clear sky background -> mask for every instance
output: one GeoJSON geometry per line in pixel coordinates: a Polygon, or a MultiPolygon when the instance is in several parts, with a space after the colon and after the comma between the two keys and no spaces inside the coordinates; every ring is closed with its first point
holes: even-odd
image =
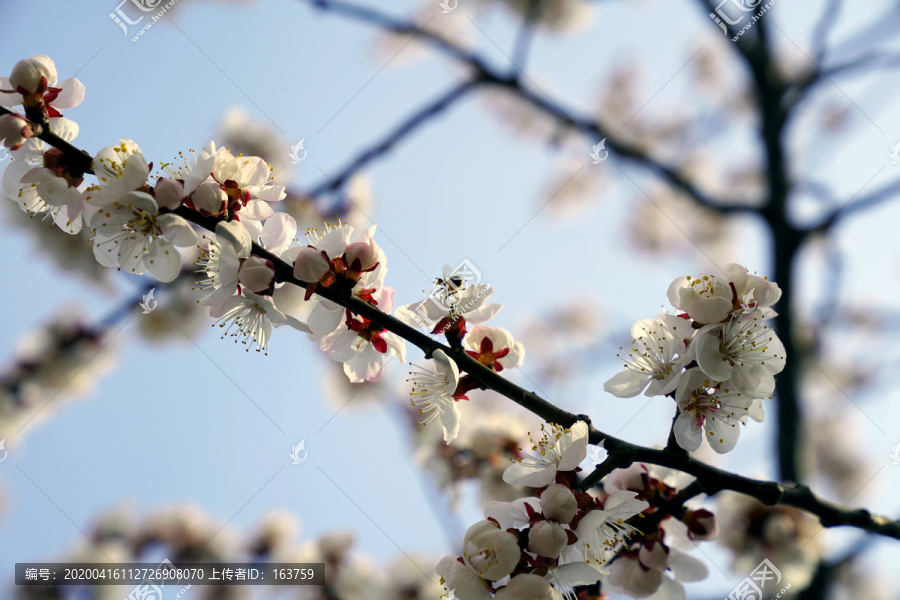
{"type": "MultiPolygon", "coordinates": [[[[0,469],[6,511],[0,517],[0,582],[9,581],[14,562],[53,559],[83,541],[82,532],[98,514],[128,502],[141,514],[161,505],[192,502],[238,531],[246,531],[273,507],[291,510],[303,521],[305,538],[344,528],[357,532],[358,550],[384,562],[404,551],[441,555],[450,551],[394,410],[343,410],[323,392],[327,359],[302,334],[278,329],[266,357],[247,353],[209,331],[189,342],[150,346],[137,339],[137,318],[120,332],[115,371],[100,380],[92,394],[53,413],[53,418],[23,432],[0,469]],[[300,467],[289,465],[289,448],[305,437],[310,459],[300,467]]],[[[0,72],[7,73],[18,59],[40,53],[54,58],[61,78],[76,75],[88,87],[84,104],[66,113],[82,127],[75,144],[93,153],[125,136],[138,142],[147,158],[158,163],[208,143],[227,109],[242,106],[253,119],[280,129],[290,145],[305,137],[308,157],[295,171],[294,183],[308,189],[459,78],[458,69],[429,50],[410,45],[394,58],[375,51],[375,30],[288,0],[230,4],[190,0],[133,44],[109,18],[114,0],[23,2],[3,0],[0,72]]],[[[471,97],[423,129],[370,169],[375,199],[373,211],[399,305],[417,300],[444,264],[469,259],[495,288],[494,300],[507,305],[494,324],[513,330],[577,297],[595,307],[618,347],[632,321],[658,314],[672,278],[737,261],[762,274],[771,272],[762,226],[750,220],[740,221],[728,251],[710,249],[654,258],[631,247],[624,227],[639,194],[622,177],[573,211],[540,210],[561,164],[589,162],[589,140],[580,154],[563,153],[501,127],[478,97],[471,97]]],[[[538,84],[576,110],[593,115],[602,81],[617,67],[629,61],[642,65],[641,91],[647,115],[691,113],[692,78],[680,70],[699,47],[738,69],[730,49],[694,2],[601,2],[589,28],[567,35],[537,34],[526,71],[538,84]]],[[[833,186],[838,203],[845,203],[867,183],[872,190],[898,176],[887,150],[900,139],[895,80],[859,78],[825,90],[809,111],[831,104],[847,110],[850,125],[841,137],[814,137],[815,120],[800,125],[790,144],[801,154],[802,174],[833,186]]],[[[38,327],[62,306],[74,305],[97,319],[134,292],[121,275],[114,295],[105,295],[34,254],[31,234],[4,224],[0,241],[6,284],[0,294],[2,357],[12,358],[16,340],[38,327]]],[[[887,454],[900,439],[898,395],[891,381],[900,353],[888,343],[834,337],[857,360],[885,366],[876,390],[845,405],[847,426],[856,433],[875,479],[852,502],[900,516],[899,471],[887,454]]],[[[853,219],[838,234],[847,261],[841,301],[900,309],[896,205],[853,219]]],[[[641,444],[664,443],[671,407],[658,398],[640,411],[643,400],[618,401],[602,392],[602,382],[620,368],[612,352],[575,385],[543,389],[551,400],[570,411],[586,412],[600,428],[641,444]]],[[[770,14],[780,27],[771,31],[791,63],[803,67],[810,29],[823,4],[781,0],[770,14]]],[[[720,463],[747,475],[771,476],[774,418],[746,429],[737,450],[720,463]]],[[[517,31],[505,12],[496,9],[470,13],[481,29],[464,31],[496,65],[503,65],[517,31]]],[[[709,172],[753,159],[751,123],[740,122],[710,150],[709,172]]],[[[815,247],[802,258],[804,311],[812,315],[825,299],[815,247]]],[[[845,9],[838,37],[881,15],[889,4],[881,0],[845,9]]],[[[643,170],[614,156],[595,169],[622,168],[647,190],[652,179],[643,170]]],[[[880,544],[867,558],[885,565],[900,555],[891,544],[880,544]]],[[[730,581],[713,567],[705,590],[728,593],[730,581]]],[[[379,8],[403,16],[424,5],[392,0],[379,8]]],[[[471,500],[460,515],[466,525],[480,516],[471,500]]],[[[528,387],[528,356],[522,371],[510,376],[528,387]]],[[[724,554],[707,544],[708,553],[726,568],[724,554]]],[[[387,377],[403,380],[403,368],[394,363],[387,377]]],[[[837,548],[853,534],[830,535],[837,548]]],[[[896,569],[879,574],[897,585],[896,569]]],[[[817,209],[810,204],[797,217],[812,217],[817,209]]],[[[443,19],[436,2],[423,7],[443,19]]],[[[681,229],[680,215],[670,215],[672,228],[681,229]]]]}

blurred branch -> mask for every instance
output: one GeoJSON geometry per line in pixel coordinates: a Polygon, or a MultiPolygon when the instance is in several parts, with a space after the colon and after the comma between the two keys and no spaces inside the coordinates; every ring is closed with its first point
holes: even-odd
{"type": "Polygon", "coordinates": [[[839,15],[844,3],[843,0],[829,0],[823,10],[819,20],[816,24],[813,31],[812,38],[813,57],[816,63],[820,63],[825,57],[827,50],[828,37],[832,32],[838,20],[839,15]]]}
{"type": "Polygon", "coordinates": [[[900,178],[853,202],[852,198],[846,205],[834,210],[818,224],[813,226],[806,231],[807,235],[821,234],[829,232],[838,222],[851,215],[878,207],[900,194],[900,178]]]}
{"type": "Polygon", "coordinates": [[[678,190],[686,194],[704,207],[722,214],[754,211],[753,207],[743,205],[727,199],[715,198],[705,193],[677,168],[658,161],[650,156],[642,149],[619,138],[602,123],[562,108],[560,103],[539,90],[535,91],[523,84],[519,69],[514,66],[512,73],[502,73],[491,67],[480,57],[422,26],[400,20],[378,11],[340,0],[303,0],[317,8],[367,23],[396,34],[413,36],[429,43],[448,56],[472,68],[475,72],[476,79],[505,89],[517,95],[535,108],[559,121],[563,125],[576,129],[588,137],[597,140],[607,139],[607,149],[640,165],[678,190]]]}

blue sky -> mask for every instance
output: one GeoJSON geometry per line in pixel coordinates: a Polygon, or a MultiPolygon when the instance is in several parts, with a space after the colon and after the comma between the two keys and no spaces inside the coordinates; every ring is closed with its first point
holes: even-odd
{"type": "MultiPolygon", "coordinates": [[[[7,508],[0,521],[0,581],[9,578],[13,562],[54,558],[77,544],[91,518],[124,502],[143,513],[161,504],[193,502],[238,530],[246,530],[273,506],[294,511],[304,524],[304,538],[347,527],[357,533],[359,550],[383,561],[403,551],[439,554],[449,551],[393,411],[377,409],[337,411],[320,390],[326,358],[302,335],[279,329],[266,357],[245,353],[208,331],[191,342],[154,346],[138,341],[133,321],[121,331],[116,371],[101,379],[89,397],[66,406],[22,437],[0,472],[7,508]],[[305,438],[311,458],[299,468],[285,467],[290,446],[305,438]]],[[[423,103],[447,90],[460,75],[446,60],[408,48],[395,58],[374,52],[373,30],[286,0],[237,4],[188,2],[133,44],[109,18],[115,2],[95,0],[76,4],[3,2],[4,22],[15,23],[0,40],[0,71],[37,52],[54,57],[61,78],[76,74],[88,88],[84,104],[66,114],[82,126],[77,145],[93,152],[126,136],[138,142],[149,160],[167,161],[183,150],[205,146],[228,108],[242,106],[252,118],[281,130],[289,144],[305,138],[309,157],[293,175],[301,189],[315,185],[423,103]]],[[[463,101],[373,166],[374,212],[398,304],[415,301],[444,264],[470,259],[496,289],[494,299],[507,305],[495,324],[512,329],[574,297],[588,299],[619,338],[631,321],[659,313],[669,281],[685,273],[711,269],[708,252],[653,258],[630,248],[623,226],[637,195],[624,179],[571,216],[540,209],[561,158],[557,149],[509,134],[474,97],[463,101]]],[[[644,64],[642,92],[647,115],[690,113],[691,79],[680,70],[699,45],[738,68],[693,2],[603,3],[590,28],[568,36],[538,34],[526,69],[537,83],[578,111],[593,115],[602,80],[618,66],[633,61],[644,64]]],[[[825,91],[821,103],[846,109],[851,123],[843,137],[818,140],[802,125],[790,142],[802,156],[803,174],[831,183],[844,203],[876,172],[871,188],[890,182],[893,171],[886,150],[900,138],[891,86],[862,78],[825,91]]],[[[4,357],[11,357],[16,339],[39,326],[62,305],[74,305],[97,318],[133,292],[123,279],[114,298],[59,271],[32,252],[29,234],[5,225],[0,241],[7,277],[19,283],[0,294],[4,357]]],[[[893,229],[900,209],[888,208],[843,225],[838,238],[847,255],[845,298],[898,308],[898,256],[893,229]]],[[[664,441],[671,410],[655,400],[632,421],[637,405],[615,402],[602,393],[602,382],[618,368],[612,354],[583,385],[545,391],[565,409],[591,414],[597,424],[630,440],[650,444],[664,441]]],[[[875,469],[888,460],[886,448],[900,440],[894,391],[883,388],[877,400],[856,399],[887,432],[867,430],[867,419],[848,406],[848,420],[858,426],[875,469]]],[[[503,12],[472,12],[484,34],[468,31],[496,65],[503,65],[517,31],[503,12]]],[[[736,260],[761,273],[769,271],[762,226],[747,219],[729,253],[710,257],[720,266],[736,260]]],[[[743,435],[739,448],[724,464],[748,474],[771,475],[771,465],[754,449],[771,443],[774,419],[743,435]]],[[[751,124],[740,122],[710,149],[712,163],[751,160],[751,124]]],[[[770,15],[802,47],[818,9],[782,0],[770,15]]],[[[887,466],[874,487],[855,500],[895,515],[896,467],[887,466]]],[[[801,261],[811,274],[803,286],[805,307],[814,312],[821,289],[813,257],[801,261]]],[[[844,14],[848,30],[878,14],[875,4],[844,14]]],[[[777,42],[794,65],[804,63],[788,37],[777,42]]],[[[405,16],[417,5],[398,1],[381,8],[405,16]]],[[[620,163],[637,183],[651,183],[642,169],[620,163]]],[[[729,589],[728,581],[713,568],[710,590],[729,589]]],[[[471,502],[461,516],[466,524],[479,517],[471,502]]],[[[588,163],[589,141],[573,160],[588,163]]],[[[388,376],[403,378],[396,363],[388,376]]]]}

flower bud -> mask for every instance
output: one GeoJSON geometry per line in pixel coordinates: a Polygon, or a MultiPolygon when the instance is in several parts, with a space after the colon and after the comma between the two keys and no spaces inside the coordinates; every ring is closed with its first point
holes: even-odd
{"type": "Polygon", "coordinates": [[[500,580],[510,574],[519,562],[521,554],[517,537],[505,531],[501,530],[497,524],[491,521],[483,520],[471,526],[467,531],[464,538],[463,554],[466,564],[483,578],[492,581],[500,580]]]}
{"type": "Polygon", "coordinates": [[[157,183],[154,189],[154,196],[159,207],[173,210],[181,205],[184,197],[184,190],[183,185],[178,181],[173,179],[161,178],[157,183]]]}
{"type": "Polygon", "coordinates": [[[21,60],[16,63],[9,78],[10,84],[16,91],[27,93],[43,93],[48,83],[55,83],[57,79],[57,73],[54,62],[48,57],[44,55],[35,55],[30,58],[21,60]]]}
{"type": "Polygon", "coordinates": [[[558,523],[550,521],[539,521],[532,526],[529,531],[528,546],[529,550],[542,557],[553,559],[558,557],[568,542],[568,537],[563,527],[558,523]]]}
{"type": "Polygon", "coordinates": [[[718,533],[715,515],[708,510],[704,509],[687,510],[681,518],[688,529],[688,534],[690,538],[697,541],[714,539],[718,533]]]}
{"type": "Polygon", "coordinates": [[[316,283],[323,279],[330,271],[330,264],[325,258],[320,251],[310,247],[304,247],[299,253],[294,261],[294,276],[302,281],[309,283],[316,283]]]}
{"type": "Polygon", "coordinates": [[[200,185],[191,196],[191,200],[195,208],[204,215],[217,215],[224,212],[228,198],[227,194],[218,183],[212,182],[208,182],[200,185]]]}
{"type": "Polygon", "coordinates": [[[33,130],[31,124],[24,118],[17,114],[7,114],[0,117],[0,139],[5,147],[11,150],[18,150],[25,142],[29,138],[33,136],[33,130]]]}
{"type": "Polygon", "coordinates": [[[495,600],[550,600],[554,598],[553,589],[549,582],[543,577],[533,574],[524,573],[515,576],[494,596],[495,600]]]}
{"type": "Polygon", "coordinates": [[[361,272],[365,272],[377,264],[378,260],[378,255],[376,247],[371,241],[363,242],[356,242],[347,246],[344,252],[344,261],[348,267],[352,268],[361,272]],[[359,264],[354,266],[357,260],[359,264]]]}
{"type": "Polygon", "coordinates": [[[570,489],[563,485],[559,484],[553,484],[545,489],[541,494],[540,501],[542,511],[545,517],[556,521],[563,524],[569,524],[574,517],[577,511],[577,501],[570,489]]]}
{"type": "Polygon", "coordinates": [[[243,263],[239,270],[238,279],[240,284],[255,293],[259,293],[270,290],[273,283],[275,273],[272,263],[268,260],[261,257],[253,256],[249,256],[243,263]]]}

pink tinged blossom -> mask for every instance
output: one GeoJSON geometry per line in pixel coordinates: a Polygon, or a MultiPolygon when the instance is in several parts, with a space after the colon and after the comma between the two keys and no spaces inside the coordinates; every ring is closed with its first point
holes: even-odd
{"type": "Polygon", "coordinates": [[[435,571],[441,578],[441,583],[447,591],[452,591],[458,600],[490,600],[494,598],[488,590],[486,581],[460,558],[446,556],[440,560],[436,567],[435,571]]]}
{"type": "Polygon", "coordinates": [[[525,350],[521,343],[514,340],[512,334],[505,329],[492,327],[484,325],[478,325],[472,331],[468,332],[463,340],[463,346],[467,354],[482,364],[498,372],[504,369],[519,368],[524,360],[525,350]]]}
{"type": "Polygon", "coordinates": [[[659,588],[664,578],[662,572],[645,568],[634,555],[626,554],[611,563],[608,576],[604,581],[604,589],[616,593],[628,595],[634,598],[646,598],[654,594],[659,588]]]}
{"type": "Polygon", "coordinates": [[[707,541],[715,539],[718,534],[718,529],[716,517],[713,513],[706,509],[686,510],[681,517],[681,521],[686,525],[690,539],[697,541],[707,541]]]}
{"type": "Polygon", "coordinates": [[[529,526],[536,514],[540,512],[541,507],[539,499],[532,497],[518,498],[510,502],[491,501],[486,504],[484,512],[486,518],[494,520],[499,524],[501,529],[506,530],[511,528],[522,529],[529,526]]]}
{"type": "Polygon", "coordinates": [[[545,578],[532,574],[524,573],[515,576],[502,588],[494,595],[495,600],[553,600],[559,597],[550,584],[545,578]]]}
{"type": "Polygon", "coordinates": [[[0,141],[3,141],[4,146],[11,150],[17,150],[22,147],[27,140],[33,136],[33,130],[30,123],[23,117],[17,114],[7,114],[0,117],[0,141]]]}
{"type": "Polygon", "coordinates": [[[377,266],[379,259],[378,249],[371,238],[365,241],[355,242],[347,246],[343,254],[346,265],[352,270],[361,272],[369,270],[377,266]]]}
{"type": "Polygon", "coordinates": [[[503,480],[511,485],[523,485],[531,487],[542,487],[553,483],[558,471],[563,472],[574,471],[586,456],[589,428],[585,422],[579,420],[569,430],[555,424],[541,425],[541,437],[536,440],[531,436],[533,454],[525,453],[519,449],[519,456],[513,458],[514,462],[504,471],[503,480]]]}
{"type": "Polygon", "coordinates": [[[0,106],[9,107],[23,105],[27,110],[42,107],[47,117],[54,118],[61,117],[60,109],[71,108],[78,105],[83,101],[85,89],[83,84],[75,78],[67,78],[57,84],[57,73],[54,62],[50,58],[43,55],[38,55],[18,61],[9,78],[0,76],[0,106]]]}
{"type": "Polygon", "coordinates": [[[190,200],[196,210],[206,216],[222,214],[226,208],[228,200],[228,196],[222,186],[215,182],[209,182],[200,185],[190,196],[190,200]]]}
{"type": "Polygon", "coordinates": [[[458,403],[454,397],[459,381],[459,372],[455,363],[441,350],[435,350],[429,363],[430,370],[419,366],[410,373],[409,381],[413,384],[411,395],[411,404],[418,409],[422,419],[419,423],[424,426],[435,420],[439,420],[444,432],[444,439],[446,443],[452,442],[458,434],[460,422],[460,411],[458,403]]]}
{"type": "Polygon", "coordinates": [[[570,523],[574,517],[578,508],[576,498],[569,488],[560,484],[552,484],[540,493],[540,508],[545,517],[566,525],[570,523]]]}
{"type": "Polygon", "coordinates": [[[632,343],[628,352],[621,348],[621,353],[616,355],[625,362],[625,368],[604,384],[604,390],[620,398],[633,397],[644,391],[646,396],[665,395],[671,392],[677,384],[684,365],[688,359],[686,342],[694,335],[689,321],[663,312],[657,318],[638,321],[631,327],[632,343]]]}
{"type": "Polygon", "coordinates": [[[531,526],[529,531],[528,544],[529,550],[542,557],[553,559],[557,558],[568,543],[568,538],[567,531],[558,523],[550,521],[540,521],[531,526]]]}
{"type": "Polygon", "coordinates": [[[322,283],[328,280],[327,276],[330,275],[330,263],[323,252],[309,246],[301,248],[293,262],[294,268],[294,276],[300,280],[309,283],[322,283]]]}
{"type": "Polygon", "coordinates": [[[255,293],[271,291],[274,281],[275,274],[273,264],[268,260],[264,258],[256,256],[251,256],[242,263],[238,275],[238,280],[240,284],[255,293]]]}
{"type": "Polygon", "coordinates": [[[517,536],[502,530],[493,521],[483,520],[472,525],[465,534],[463,544],[463,556],[465,563],[484,579],[491,581],[497,581],[511,574],[521,557],[517,536]]]}
{"type": "Polygon", "coordinates": [[[21,93],[42,93],[49,83],[55,83],[57,79],[57,73],[54,61],[45,55],[35,55],[30,58],[20,60],[15,64],[8,80],[11,87],[21,93]]]}
{"type": "Polygon", "coordinates": [[[184,198],[184,189],[182,183],[174,179],[162,178],[157,181],[153,191],[154,198],[161,209],[173,210],[181,206],[184,198]]]}
{"type": "MultiPolygon", "coordinates": [[[[347,312],[345,325],[324,337],[319,347],[334,361],[343,363],[345,373],[351,382],[358,383],[365,381],[377,381],[382,376],[385,359],[397,359],[401,362],[405,361],[405,340],[364,318],[347,312]]],[[[387,313],[392,309],[392,288],[381,288],[375,297],[378,306],[387,313]]]]}

